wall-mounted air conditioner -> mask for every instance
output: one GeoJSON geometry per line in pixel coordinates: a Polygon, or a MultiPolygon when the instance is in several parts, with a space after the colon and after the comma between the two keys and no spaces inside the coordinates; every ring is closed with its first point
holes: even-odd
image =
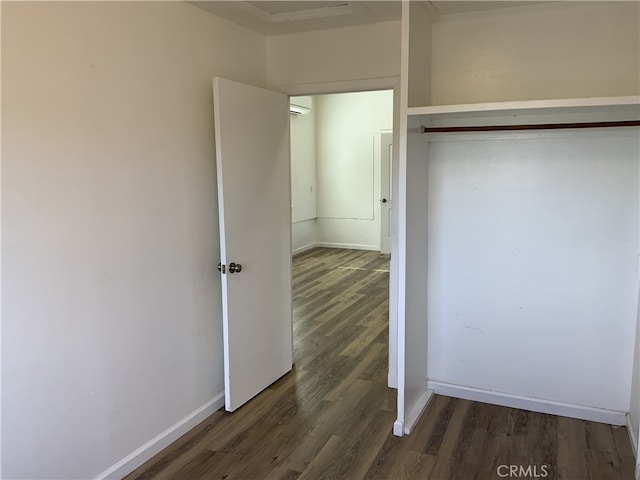
{"type": "Polygon", "coordinates": [[[309,96],[301,96],[297,97],[290,97],[290,114],[298,115],[305,114],[311,112],[312,104],[312,98],[309,96]]]}

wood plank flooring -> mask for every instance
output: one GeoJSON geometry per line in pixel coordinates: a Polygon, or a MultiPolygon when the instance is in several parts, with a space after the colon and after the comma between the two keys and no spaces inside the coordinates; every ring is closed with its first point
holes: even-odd
{"type": "Polygon", "coordinates": [[[295,369],[233,414],[220,410],[128,476],[127,480],[161,479],[192,480],[206,479],[279,480],[365,479],[378,480],[484,480],[506,478],[541,478],[564,480],[632,480],[635,463],[626,429],[436,395],[411,435],[401,438],[393,437],[391,432],[395,414],[395,391],[387,388],[388,257],[374,252],[328,249],[315,249],[293,258],[295,369]],[[502,477],[511,465],[525,469],[517,472],[519,476],[502,477]]]}

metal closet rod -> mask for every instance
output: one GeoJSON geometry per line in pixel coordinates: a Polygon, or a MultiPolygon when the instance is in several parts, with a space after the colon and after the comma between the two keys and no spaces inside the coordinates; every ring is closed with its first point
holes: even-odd
{"type": "Polygon", "coordinates": [[[517,125],[496,125],[474,126],[429,127],[425,126],[421,126],[421,133],[445,133],[468,132],[512,131],[531,130],[575,129],[582,128],[599,128],[622,127],[640,126],[640,120],[629,120],[627,121],[582,122],[574,123],[531,124],[517,125]]]}

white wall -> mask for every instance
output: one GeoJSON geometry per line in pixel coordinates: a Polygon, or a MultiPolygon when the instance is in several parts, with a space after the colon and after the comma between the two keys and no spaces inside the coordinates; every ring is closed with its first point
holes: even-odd
{"type": "Polygon", "coordinates": [[[533,399],[622,412],[629,410],[634,340],[636,333],[639,228],[638,187],[638,161],[640,154],[637,130],[610,129],[579,134],[536,134],[481,136],[478,140],[450,137],[441,141],[434,138],[429,147],[428,319],[429,325],[428,356],[429,378],[438,382],[533,399]]]}
{"type": "Polygon", "coordinates": [[[318,243],[353,248],[379,249],[380,223],[379,185],[380,181],[379,135],[381,130],[391,131],[393,126],[393,91],[380,91],[316,96],[317,124],[317,210],[316,231],[318,243]],[[376,147],[379,155],[374,155],[376,147]]]}
{"type": "Polygon", "coordinates": [[[276,88],[286,85],[354,80],[397,76],[400,72],[400,21],[393,21],[374,24],[267,37],[267,74],[269,85],[276,88]]]}
{"type": "MultiPolygon", "coordinates": [[[[306,97],[311,104],[311,111],[303,115],[290,115],[291,151],[292,244],[293,253],[301,252],[315,245],[316,240],[316,110],[313,97],[306,97]]],[[[295,103],[295,96],[291,100],[295,103]]]]}
{"type": "Polygon", "coordinates": [[[92,478],[221,393],[223,389],[221,306],[216,266],[219,256],[213,139],[211,77],[218,75],[258,85],[265,85],[265,38],[215,18],[188,4],[168,2],[92,2],[60,3],[2,2],[2,300],[2,478],[92,478]]]}
{"type": "Polygon", "coordinates": [[[640,4],[636,2],[559,2],[540,5],[461,15],[442,16],[433,26],[431,101],[434,105],[512,100],[633,95],[640,94],[640,4]]]}

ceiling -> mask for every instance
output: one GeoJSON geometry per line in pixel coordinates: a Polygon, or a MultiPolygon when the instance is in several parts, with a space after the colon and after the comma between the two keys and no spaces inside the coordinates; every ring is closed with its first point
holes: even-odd
{"type": "MultiPolygon", "coordinates": [[[[266,35],[271,35],[366,24],[401,19],[401,4],[400,0],[388,1],[356,1],[344,0],[322,1],[236,1],[200,0],[188,2],[202,9],[240,25],[266,35]]],[[[437,1],[421,1],[436,16],[542,3],[538,1],[437,1]]]]}

